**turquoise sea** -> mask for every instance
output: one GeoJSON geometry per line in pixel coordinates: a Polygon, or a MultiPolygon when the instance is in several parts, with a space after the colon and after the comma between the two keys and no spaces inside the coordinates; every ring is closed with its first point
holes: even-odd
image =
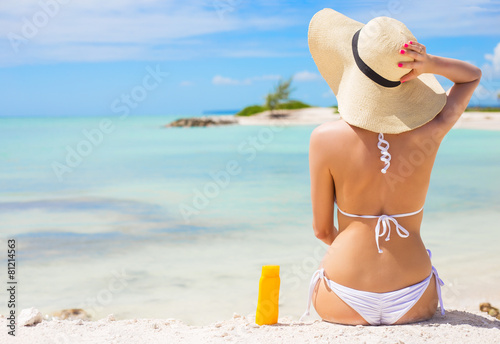
{"type": "MultiPolygon", "coordinates": [[[[234,312],[245,315],[255,312],[261,265],[281,265],[280,316],[299,317],[305,309],[309,280],[327,247],[313,236],[309,189],[308,142],[313,126],[268,127],[262,126],[230,126],[203,128],[164,128],[175,116],[131,117],[123,119],[116,117],[0,117],[0,250],[4,267],[0,282],[6,287],[7,239],[16,239],[17,246],[18,310],[34,306],[47,313],[67,308],[84,308],[97,319],[112,313],[118,318],[178,318],[190,324],[204,324],[231,317],[234,312]]],[[[433,251],[433,261],[446,285],[443,290],[446,307],[476,310],[479,302],[500,303],[500,262],[498,255],[500,208],[500,132],[456,129],[445,139],[437,158],[426,203],[422,234],[426,246],[433,251]]],[[[7,314],[6,303],[2,302],[0,314],[7,314]]]]}

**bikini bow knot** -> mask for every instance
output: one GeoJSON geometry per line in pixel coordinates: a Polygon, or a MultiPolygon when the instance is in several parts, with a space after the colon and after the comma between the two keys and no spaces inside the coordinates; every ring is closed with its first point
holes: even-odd
{"type": "Polygon", "coordinates": [[[314,291],[314,289],[318,281],[319,280],[325,278],[324,269],[325,268],[320,268],[322,269],[317,270],[313,275],[310,285],[308,303],[305,313],[298,320],[302,322],[304,318],[310,314],[310,310],[312,298],[314,291]]]}
{"type": "Polygon", "coordinates": [[[395,225],[397,234],[401,237],[405,238],[409,236],[409,232],[402,226],[398,222],[395,218],[389,215],[382,215],[378,217],[377,224],[375,228],[375,236],[378,252],[380,253],[384,252],[380,249],[379,242],[379,237],[383,237],[387,231],[387,235],[384,241],[389,241],[390,239],[391,226],[391,222],[395,225]],[[381,231],[382,228],[382,233],[381,231]]]}

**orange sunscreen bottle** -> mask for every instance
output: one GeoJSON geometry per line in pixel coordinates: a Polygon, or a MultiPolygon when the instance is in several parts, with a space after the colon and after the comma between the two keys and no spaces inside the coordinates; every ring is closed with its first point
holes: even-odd
{"type": "Polygon", "coordinates": [[[276,324],[278,320],[279,306],[279,291],[280,285],[279,266],[275,265],[262,266],[262,273],[259,284],[259,291],[256,315],[256,324],[261,325],[265,325],[276,324]]]}

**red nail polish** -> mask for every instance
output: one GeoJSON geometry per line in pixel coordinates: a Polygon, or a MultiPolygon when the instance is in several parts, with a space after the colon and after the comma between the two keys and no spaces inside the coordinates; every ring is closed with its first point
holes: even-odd
{"type": "Polygon", "coordinates": [[[402,67],[404,65],[402,63],[398,63],[398,67],[402,67]]]}
{"type": "Polygon", "coordinates": [[[405,50],[400,50],[400,54],[405,54],[405,50]]]}
{"type": "Polygon", "coordinates": [[[408,44],[404,44],[404,46],[406,49],[409,45],[408,44]]]}
{"type": "Polygon", "coordinates": [[[405,81],[400,82],[403,83],[405,83],[405,81]]]}
{"type": "Polygon", "coordinates": [[[413,42],[411,41],[408,43],[413,44],[413,42]]]}

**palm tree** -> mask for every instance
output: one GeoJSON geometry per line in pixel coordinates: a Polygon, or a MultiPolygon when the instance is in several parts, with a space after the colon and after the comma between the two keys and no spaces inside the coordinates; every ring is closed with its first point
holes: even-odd
{"type": "Polygon", "coordinates": [[[277,93],[270,93],[266,95],[265,100],[265,106],[270,109],[272,115],[274,110],[279,104],[279,100],[276,94],[277,93]]]}
{"type": "Polygon", "coordinates": [[[274,92],[267,94],[265,98],[266,100],[265,106],[270,109],[272,117],[274,109],[279,107],[280,103],[289,99],[290,93],[294,90],[289,86],[291,86],[292,78],[287,79],[289,80],[283,81],[285,80],[280,80],[274,89],[274,92]]]}

